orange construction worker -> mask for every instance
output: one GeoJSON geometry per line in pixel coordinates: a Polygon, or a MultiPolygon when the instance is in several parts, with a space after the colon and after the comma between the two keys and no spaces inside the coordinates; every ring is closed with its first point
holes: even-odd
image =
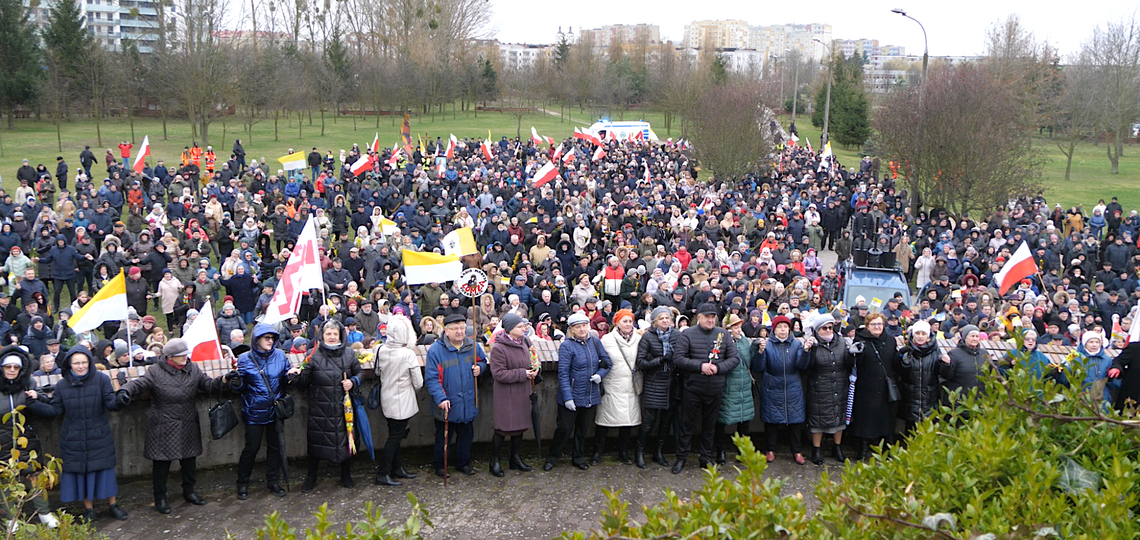
{"type": "MultiPolygon", "coordinates": [[[[184,150],[181,155],[181,161],[183,168],[191,163],[191,152],[188,146],[183,148],[184,150]]],[[[107,151],[110,152],[110,150],[107,151]]]]}
{"type": "Polygon", "coordinates": [[[206,168],[207,171],[212,174],[214,172],[216,160],[216,155],[211,146],[207,146],[207,149],[205,154],[206,168]]]}
{"type": "Polygon", "coordinates": [[[203,150],[199,147],[197,143],[195,142],[190,150],[191,159],[194,164],[201,167],[201,159],[203,154],[203,150]]]}

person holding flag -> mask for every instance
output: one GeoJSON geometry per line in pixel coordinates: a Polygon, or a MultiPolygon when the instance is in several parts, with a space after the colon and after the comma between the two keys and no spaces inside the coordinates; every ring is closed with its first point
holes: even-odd
{"type": "Polygon", "coordinates": [[[468,325],[464,315],[452,314],[444,319],[445,337],[434,342],[428,351],[426,360],[425,383],[434,405],[432,411],[436,427],[434,456],[432,465],[438,477],[448,477],[446,456],[450,456],[456,470],[468,476],[476,474],[471,465],[471,447],[474,435],[473,423],[479,412],[476,399],[478,377],[487,372],[488,364],[483,348],[466,335],[468,325]],[[454,432],[457,436],[457,442],[453,445],[447,432],[454,432]]]}
{"type": "MultiPolygon", "coordinates": [[[[172,511],[167,499],[167,478],[173,460],[180,463],[183,499],[193,505],[204,505],[208,503],[196,493],[196,460],[203,450],[197,400],[198,393],[215,394],[221,391],[223,383],[235,380],[239,374],[232,370],[223,377],[209,378],[191,359],[191,349],[185,339],[175,338],[163,345],[163,357],[140,377],[129,382],[123,387],[128,405],[133,398],[149,394],[151,402],[143,452],[145,458],[152,460],[152,484],[156,512],[169,515],[172,511]]],[[[215,347],[218,339],[214,333],[215,347]]]]}

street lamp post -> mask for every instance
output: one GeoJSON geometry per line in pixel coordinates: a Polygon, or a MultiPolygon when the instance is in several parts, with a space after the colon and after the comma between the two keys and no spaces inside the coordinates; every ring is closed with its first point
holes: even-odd
{"type": "Polygon", "coordinates": [[[925,81],[927,75],[928,57],[928,43],[927,34],[924,27],[920,21],[908,15],[906,11],[900,8],[890,10],[895,13],[914,21],[919,25],[923,32],[924,36],[924,50],[922,66],[922,80],[925,81]]]}
{"type": "Polygon", "coordinates": [[[832,51],[830,46],[817,38],[813,38],[813,41],[817,42],[824,46],[828,52],[829,61],[828,64],[828,84],[825,103],[825,112],[823,130],[821,137],[821,150],[829,140],[829,136],[828,132],[829,126],[829,120],[830,98],[833,76],[833,70],[832,63],[834,60],[832,51]]]}
{"type": "MultiPolygon", "coordinates": [[[[925,28],[920,21],[908,15],[906,11],[900,8],[890,10],[895,13],[912,20],[918,24],[923,31],[924,39],[924,50],[922,68],[922,77],[920,83],[918,99],[919,99],[919,112],[918,116],[920,132],[924,124],[924,88],[927,77],[928,55],[928,40],[925,28]]],[[[920,207],[920,199],[917,179],[913,177],[913,173],[908,175],[911,180],[911,207],[917,211],[920,207]]]]}
{"type": "Polygon", "coordinates": [[[794,71],[793,98],[792,119],[791,123],[794,127],[798,104],[798,75],[799,57],[797,53],[794,71]]]}

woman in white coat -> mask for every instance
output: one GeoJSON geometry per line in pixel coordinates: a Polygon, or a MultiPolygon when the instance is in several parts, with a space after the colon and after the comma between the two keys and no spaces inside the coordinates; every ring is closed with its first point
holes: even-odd
{"type": "Polygon", "coordinates": [[[933,255],[930,247],[925,247],[920,257],[915,261],[914,266],[917,272],[916,285],[918,290],[922,290],[931,280],[933,270],[936,264],[936,260],[933,255]]]}
{"type": "MultiPolygon", "coordinates": [[[[389,323],[386,342],[375,351],[375,368],[381,380],[381,408],[388,425],[388,437],[379,462],[375,483],[379,485],[396,486],[402,485],[399,479],[414,478],[414,474],[407,472],[402,465],[400,448],[401,442],[406,436],[409,420],[419,411],[416,391],[424,386],[422,366],[411,346],[415,338],[410,325],[398,321],[394,324],[389,323]]],[[[393,319],[406,319],[403,317],[393,317],[393,319]]]]}
{"type": "Polygon", "coordinates": [[[629,309],[623,309],[614,314],[614,329],[601,338],[601,342],[612,363],[611,369],[602,382],[604,393],[597,413],[596,424],[595,451],[591,461],[599,462],[604,449],[609,428],[618,428],[619,437],[619,459],[626,464],[634,463],[629,450],[630,435],[633,428],[641,425],[641,415],[638,395],[640,390],[635,382],[635,370],[638,345],[641,337],[634,329],[634,314],[629,309]]]}

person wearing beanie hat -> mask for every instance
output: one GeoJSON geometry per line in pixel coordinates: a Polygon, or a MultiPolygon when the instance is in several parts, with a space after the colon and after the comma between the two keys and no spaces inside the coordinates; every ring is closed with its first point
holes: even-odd
{"type": "Polygon", "coordinates": [[[972,325],[967,325],[960,330],[956,347],[947,354],[941,357],[942,363],[939,369],[945,391],[943,402],[948,405],[952,404],[954,398],[951,394],[957,390],[959,400],[964,399],[970,390],[981,387],[978,375],[988,366],[989,355],[981,346],[981,333],[979,327],[972,325]]]}
{"type": "Polygon", "coordinates": [[[595,447],[591,462],[598,463],[604,451],[609,428],[618,428],[618,457],[623,463],[633,464],[629,446],[632,429],[641,424],[641,409],[635,381],[637,351],[641,336],[635,330],[635,316],[630,309],[621,309],[614,314],[612,330],[600,339],[601,343],[612,363],[611,369],[602,382],[603,392],[596,419],[595,447]]]}
{"type": "Polygon", "coordinates": [[[642,423],[639,429],[634,461],[638,468],[647,468],[644,456],[650,434],[657,423],[657,444],[652,461],[667,468],[669,464],[664,456],[663,449],[676,413],[676,407],[672,398],[674,379],[672,361],[673,351],[680,332],[674,329],[674,312],[670,307],[660,306],[651,311],[651,328],[643,333],[639,342],[636,369],[642,376],[643,386],[640,398],[644,410],[642,423]]]}
{"type": "Polygon", "coordinates": [[[167,479],[172,462],[179,461],[181,470],[183,499],[194,505],[205,505],[207,501],[196,494],[196,459],[202,452],[201,429],[196,404],[198,392],[213,393],[220,392],[223,384],[236,378],[238,373],[232,370],[223,377],[211,378],[204,374],[195,363],[189,361],[191,352],[186,341],[178,337],[168,341],[162,348],[163,358],[140,377],[127,383],[122,390],[128,403],[134,398],[149,393],[151,398],[143,455],[152,461],[152,484],[156,511],[166,515],[172,511],[167,498],[167,479]]]}
{"type": "Polygon", "coordinates": [[[345,419],[345,394],[360,386],[363,369],[355,351],[347,346],[347,331],[338,319],[331,318],[316,328],[316,341],[308,362],[291,371],[299,371],[297,381],[301,388],[307,388],[309,408],[307,427],[307,472],[301,492],[309,492],[316,486],[320,461],[326,461],[338,466],[342,485],[347,489],[354,486],[350,470],[349,433],[345,419]]]}
{"type": "Polygon", "coordinates": [[[772,336],[766,342],[761,341],[762,349],[751,368],[761,376],[761,419],[765,423],[766,447],[766,459],[770,462],[774,461],[778,434],[782,431],[789,431],[791,448],[795,461],[801,465],[805,463],[800,447],[805,416],[805,397],[799,372],[806,370],[810,361],[810,351],[814,344],[814,338],[809,336],[800,341],[793,336],[791,320],[781,315],[772,320],[772,336]]]}
{"type": "MultiPolygon", "coordinates": [[[[7,420],[0,424],[0,450],[6,458],[11,455],[11,450],[16,447],[14,438],[15,420],[14,409],[22,407],[25,416],[24,431],[19,435],[26,440],[17,462],[26,463],[30,460],[29,452],[42,453],[42,448],[35,427],[39,419],[47,419],[55,416],[48,397],[37,393],[35,383],[31,377],[32,370],[31,359],[19,345],[8,345],[0,350],[0,369],[3,375],[0,379],[0,416],[8,416],[7,420]]],[[[58,527],[58,519],[52,514],[46,493],[37,496],[31,501],[39,516],[40,522],[51,528],[58,527]]],[[[19,481],[23,482],[29,480],[32,469],[28,469],[26,473],[20,475],[19,481]]]]}
{"type": "Polygon", "coordinates": [[[846,342],[838,332],[839,322],[830,312],[814,316],[808,326],[816,344],[808,351],[811,367],[806,373],[807,425],[811,434],[812,447],[810,459],[816,466],[823,463],[821,445],[824,434],[832,434],[833,443],[833,457],[841,464],[846,458],[841,449],[843,433],[846,426],[846,413],[850,371],[854,361],[846,342]]]}
{"type": "Polygon", "coordinates": [[[589,466],[584,453],[584,449],[590,416],[587,410],[600,405],[602,391],[600,384],[609,371],[612,364],[611,359],[598,338],[590,335],[590,318],[582,311],[577,311],[568,318],[569,334],[559,347],[558,358],[558,414],[554,438],[543,466],[543,471],[549,471],[556,465],[568,440],[573,434],[572,463],[581,470],[587,470],[589,466]]]}
{"type": "Polygon", "coordinates": [[[703,303],[698,308],[697,325],[685,329],[679,337],[673,359],[676,367],[686,378],[681,407],[682,423],[677,458],[671,471],[675,474],[682,472],[692,445],[694,433],[699,430],[702,434],[699,443],[699,457],[702,467],[713,463],[713,446],[716,424],[726,383],[726,375],[739,365],[738,351],[730,334],[724,329],[716,327],[720,309],[715,303],[703,303]]]}
{"type": "Polygon", "coordinates": [[[906,431],[910,432],[916,424],[930,415],[940,404],[942,389],[939,372],[949,357],[939,349],[932,333],[932,327],[928,322],[920,320],[912,324],[909,330],[909,340],[907,346],[901,352],[898,384],[901,396],[899,416],[907,423],[906,431]]]}
{"type": "Polygon", "coordinates": [[[532,468],[521,460],[521,450],[524,433],[532,428],[530,395],[533,391],[533,382],[538,375],[541,366],[532,360],[530,352],[533,346],[527,336],[527,321],[511,313],[504,316],[502,330],[496,333],[488,364],[494,381],[493,396],[495,411],[493,422],[494,431],[489,469],[493,476],[500,477],[505,475],[500,464],[500,457],[504,440],[509,437],[511,441],[509,464],[510,469],[528,473],[532,468]]]}
{"type": "Polygon", "coordinates": [[[1106,339],[1100,328],[1089,328],[1081,337],[1081,346],[1078,350],[1081,354],[1080,362],[1087,368],[1086,376],[1083,382],[1084,387],[1092,389],[1094,399],[1103,399],[1109,406],[1113,405],[1112,396],[1120,390],[1122,382],[1119,377],[1109,377],[1109,371],[1113,365],[1113,361],[1109,358],[1104,349],[1106,339]],[[1102,390],[1098,390],[1102,386],[1102,390]]]}

